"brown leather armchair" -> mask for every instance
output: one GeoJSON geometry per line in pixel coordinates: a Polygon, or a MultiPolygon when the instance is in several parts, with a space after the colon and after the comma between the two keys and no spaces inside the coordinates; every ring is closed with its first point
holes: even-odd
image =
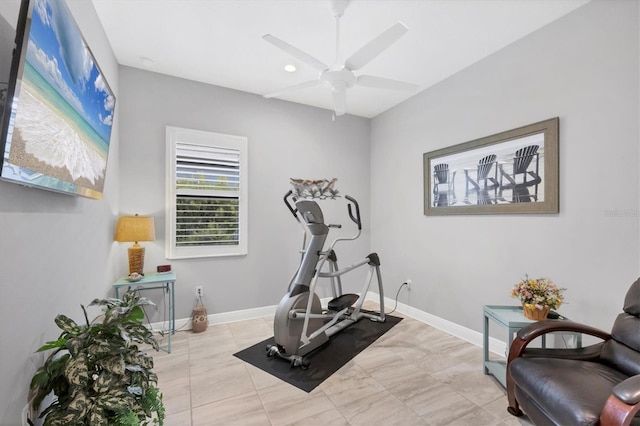
{"type": "Polygon", "coordinates": [[[623,313],[619,314],[610,333],[571,321],[553,320],[540,321],[523,328],[519,331],[510,348],[507,366],[507,380],[508,412],[519,417],[525,412],[535,425],[640,425],[640,277],[629,289],[624,302],[623,313]],[[603,341],[583,348],[573,349],[553,349],[527,348],[528,344],[537,337],[553,331],[577,332],[597,337],[603,341]]]}

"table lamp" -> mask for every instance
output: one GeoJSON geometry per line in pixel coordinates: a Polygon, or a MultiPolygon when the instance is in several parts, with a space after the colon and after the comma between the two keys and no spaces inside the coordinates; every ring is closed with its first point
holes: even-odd
{"type": "Polygon", "coordinates": [[[133,242],[134,244],[128,249],[129,269],[129,274],[136,272],[143,275],[144,258],[145,248],[139,245],[138,242],[143,241],[155,241],[155,231],[154,218],[149,216],[140,216],[137,214],[134,216],[121,216],[118,221],[116,228],[115,242],[133,242]]]}

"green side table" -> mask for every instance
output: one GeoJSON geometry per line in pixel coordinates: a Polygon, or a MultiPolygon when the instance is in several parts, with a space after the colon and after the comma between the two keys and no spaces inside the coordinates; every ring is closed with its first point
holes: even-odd
{"type": "MultiPolygon", "coordinates": [[[[522,306],[485,305],[483,308],[484,319],[483,336],[483,366],[484,374],[491,374],[506,388],[506,356],[513,341],[515,334],[522,328],[536,321],[528,319],[524,316],[522,306]],[[489,329],[490,319],[494,322],[508,331],[508,338],[505,359],[493,360],[489,359],[489,329]]],[[[577,347],[581,347],[582,343],[582,338],[580,333],[571,333],[576,335],[576,341],[577,347]]],[[[546,347],[546,338],[542,335],[541,340],[542,348],[546,347]]],[[[566,320],[566,317],[560,316],[559,320],[566,320]]]]}
{"type": "Polygon", "coordinates": [[[112,286],[115,291],[115,297],[119,299],[119,292],[121,288],[129,289],[134,288],[141,291],[156,289],[163,289],[168,293],[169,301],[169,329],[166,350],[169,354],[171,351],[171,337],[175,332],[175,286],[176,276],[175,272],[170,272],[166,273],[147,273],[138,281],[130,281],[125,277],[118,279],[112,286]]]}

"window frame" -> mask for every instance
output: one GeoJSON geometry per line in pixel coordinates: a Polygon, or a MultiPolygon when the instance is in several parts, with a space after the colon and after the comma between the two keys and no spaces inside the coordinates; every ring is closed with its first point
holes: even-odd
{"type": "MultiPolygon", "coordinates": [[[[166,241],[165,252],[167,259],[181,259],[247,255],[248,251],[248,173],[247,169],[248,159],[248,141],[246,137],[170,126],[166,126],[166,241]],[[175,147],[179,144],[192,145],[215,148],[235,150],[239,152],[239,168],[238,213],[238,230],[239,236],[237,244],[232,244],[178,247],[176,243],[177,217],[177,198],[180,194],[176,186],[177,152],[175,147]]],[[[208,197],[215,198],[214,194],[208,197]]]]}

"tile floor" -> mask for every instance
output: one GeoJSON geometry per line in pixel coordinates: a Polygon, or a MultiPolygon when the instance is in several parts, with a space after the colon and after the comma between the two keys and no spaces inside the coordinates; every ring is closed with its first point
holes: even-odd
{"type": "Polygon", "coordinates": [[[493,378],[482,373],[482,349],[411,318],[406,318],[310,393],[298,389],[234,357],[234,353],[272,336],[273,317],[250,320],[211,326],[203,333],[177,332],[172,339],[172,353],[159,352],[154,354],[155,367],[166,408],[166,426],[234,425],[368,425],[372,424],[397,425],[530,425],[526,418],[515,418],[506,412],[507,403],[505,391],[493,378]]]}

